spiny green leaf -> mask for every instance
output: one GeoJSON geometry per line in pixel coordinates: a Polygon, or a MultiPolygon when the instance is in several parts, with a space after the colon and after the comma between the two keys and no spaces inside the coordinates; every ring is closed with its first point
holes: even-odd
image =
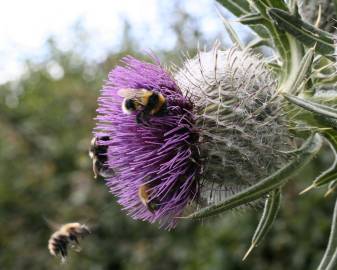
{"type": "Polygon", "coordinates": [[[224,24],[226,30],[233,43],[234,44],[240,48],[242,51],[244,48],[244,46],[239,38],[239,37],[227,19],[220,14],[222,20],[224,24]]]}
{"type": "MultiPolygon", "coordinates": [[[[251,12],[249,2],[246,0],[217,0],[219,3],[236,16],[238,17],[242,16],[247,15],[251,12]]],[[[252,30],[262,38],[270,38],[270,36],[268,32],[263,26],[257,25],[255,26],[250,26],[252,30]]]]}
{"type": "MultiPolygon", "coordinates": [[[[337,141],[335,141],[333,137],[330,137],[326,140],[330,148],[333,155],[333,159],[334,159],[330,167],[324,171],[318,176],[315,179],[311,185],[300,193],[301,194],[302,194],[314,188],[319,187],[326,184],[332,180],[330,179],[331,175],[335,175],[337,172],[337,150],[336,152],[337,146],[337,141]]],[[[328,133],[327,136],[329,136],[328,133]]]]}
{"type": "Polygon", "coordinates": [[[251,0],[252,5],[258,12],[259,13],[264,17],[266,18],[268,17],[267,13],[267,9],[269,8],[267,3],[265,2],[267,1],[259,0],[251,0]]]}
{"type": "Polygon", "coordinates": [[[263,24],[265,19],[261,14],[257,13],[251,13],[240,17],[239,20],[240,23],[247,25],[252,25],[263,24]]]}
{"type": "Polygon", "coordinates": [[[246,0],[218,0],[218,2],[224,6],[224,7],[230,11],[235,15],[238,17],[242,15],[250,12],[249,2],[246,0]]]}
{"type": "Polygon", "coordinates": [[[321,147],[322,143],[322,139],[319,134],[311,135],[301,147],[301,150],[294,159],[289,162],[283,167],[277,171],[273,174],[263,179],[256,184],[228,198],[223,201],[218,203],[201,209],[184,218],[200,218],[215,215],[238,206],[251,202],[257,199],[271,191],[282,186],[293,176],[307,164],[317,153],[321,147]]]}
{"type": "Polygon", "coordinates": [[[335,269],[336,265],[337,241],[337,201],[336,201],[332,220],[331,229],[329,239],[329,241],[324,255],[317,270],[325,270],[329,269],[331,270],[335,269]]]}
{"type": "Polygon", "coordinates": [[[336,130],[337,132],[337,119],[321,115],[316,115],[316,118],[322,122],[323,124],[327,125],[332,128],[336,130]]]}
{"type": "Polygon", "coordinates": [[[314,48],[310,48],[306,53],[302,59],[299,66],[295,76],[293,76],[294,80],[293,82],[290,81],[286,83],[285,87],[286,88],[281,90],[285,92],[285,93],[289,93],[296,94],[299,92],[299,88],[301,85],[305,80],[311,70],[311,64],[313,63],[314,55],[314,48]]]}
{"type": "Polygon", "coordinates": [[[333,172],[337,172],[337,150],[336,152],[337,146],[337,142],[332,143],[331,141],[332,139],[328,140],[327,141],[333,155],[333,162],[330,167],[319,175],[314,181],[314,183],[318,186],[325,184],[323,180],[325,176],[327,176],[333,172]]]}
{"type": "Polygon", "coordinates": [[[270,7],[286,10],[287,12],[288,8],[288,7],[284,0],[260,0],[260,1],[265,3],[268,7],[270,7]]]}
{"type": "Polygon", "coordinates": [[[322,115],[327,117],[331,117],[337,119],[337,109],[321,104],[300,98],[299,97],[287,94],[283,94],[286,99],[290,102],[296,105],[301,107],[306,110],[310,111],[316,114],[322,115]]]}
{"type": "Polygon", "coordinates": [[[275,189],[277,190],[272,191],[268,198],[266,200],[263,212],[259,223],[253,236],[250,247],[246,253],[243,258],[244,261],[250,253],[253,249],[253,248],[258,246],[262,241],[264,237],[268,232],[272,226],[275,220],[279,210],[281,201],[281,190],[279,189],[275,189]]]}
{"type": "MultiPolygon", "coordinates": [[[[245,49],[256,48],[262,46],[266,46],[270,45],[266,39],[262,39],[258,37],[254,39],[249,42],[245,47],[245,49]]],[[[271,63],[268,63],[268,65],[271,65],[271,63]]],[[[279,68],[281,67],[279,66],[278,66],[279,68]]]]}
{"type": "Polygon", "coordinates": [[[273,191],[272,192],[270,196],[267,200],[266,205],[267,211],[267,215],[261,219],[260,223],[252,238],[252,244],[253,242],[255,246],[258,246],[262,241],[264,237],[271,227],[271,226],[275,220],[279,210],[281,202],[281,189],[277,189],[273,191]]]}
{"type": "Polygon", "coordinates": [[[268,9],[268,13],[280,29],[285,31],[291,34],[305,45],[308,47],[314,47],[316,44],[316,51],[323,55],[330,56],[335,52],[333,36],[329,33],[319,29],[303,21],[298,17],[290,14],[283,10],[274,8],[268,9]]]}
{"type": "Polygon", "coordinates": [[[250,0],[252,4],[259,12],[260,13],[267,17],[267,10],[270,8],[275,8],[283,10],[288,11],[288,7],[286,3],[282,0],[250,0]]]}
{"type": "MultiPolygon", "coordinates": [[[[275,4],[274,1],[268,0],[250,0],[251,5],[253,10],[254,8],[256,14],[254,23],[252,24],[254,25],[257,23],[261,24],[268,32],[271,39],[271,43],[273,43],[283,61],[283,67],[282,71],[284,75],[289,71],[291,63],[290,64],[291,58],[291,54],[290,41],[285,32],[284,31],[280,31],[276,27],[272,22],[270,17],[267,11],[275,4]],[[263,17],[257,20],[257,18],[256,16],[260,16],[263,17]]],[[[247,25],[251,25],[248,22],[247,25]]],[[[252,19],[251,17],[247,20],[252,19]]],[[[282,0],[278,2],[283,2],[282,0]]],[[[245,14],[248,15],[250,14],[245,14]]]]}
{"type": "Polygon", "coordinates": [[[337,251],[336,249],[326,269],[327,270],[336,270],[337,262],[337,251]]]}
{"type": "Polygon", "coordinates": [[[337,179],[332,181],[329,183],[328,189],[324,195],[324,197],[326,197],[333,193],[336,189],[337,187],[337,179]]]}

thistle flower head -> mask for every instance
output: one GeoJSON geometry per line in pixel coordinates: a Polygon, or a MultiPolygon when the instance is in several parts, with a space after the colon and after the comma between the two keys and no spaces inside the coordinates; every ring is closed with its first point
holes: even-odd
{"type": "Polygon", "coordinates": [[[223,51],[216,46],[209,52],[199,52],[197,56],[186,61],[183,67],[177,71],[175,78],[180,88],[185,95],[189,96],[194,105],[195,125],[200,132],[201,143],[199,148],[203,162],[203,174],[201,178],[201,185],[200,196],[206,204],[213,204],[253,184],[277,170],[284,161],[284,156],[280,151],[289,149],[290,144],[287,122],[282,115],[282,103],[276,92],[277,83],[272,74],[266,67],[261,59],[247,51],[242,51],[236,48],[223,51]]]}
{"type": "Polygon", "coordinates": [[[200,170],[199,159],[196,144],[198,140],[198,136],[194,126],[194,117],[192,113],[192,103],[184,97],[182,93],[166,70],[155,60],[154,64],[143,62],[131,57],[127,57],[123,59],[125,66],[118,66],[111,71],[98,101],[99,105],[97,118],[98,122],[95,133],[96,137],[109,136],[110,140],[98,142],[108,145],[108,165],[116,171],[116,175],[106,180],[111,192],[118,197],[118,201],[133,218],[153,222],[157,221],[166,228],[172,228],[176,222],[174,217],[179,216],[185,207],[198,193],[198,177],[200,170]],[[121,106],[123,99],[117,95],[118,90],[127,88],[136,89],[146,89],[160,93],[166,98],[168,114],[163,116],[151,116],[150,125],[137,124],[135,114],[129,115],[123,113],[121,106]],[[155,211],[149,211],[140,198],[141,192],[146,192],[147,199],[150,204],[155,205],[155,211]],[[146,191],[140,190],[146,184],[146,191]]]}
{"type": "Polygon", "coordinates": [[[108,145],[108,164],[116,173],[114,177],[106,179],[112,193],[118,197],[118,201],[133,218],[153,222],[157,221],[166,228],[175,227],[176,219],[190,202],[196,202],[196,206],[213,204],[253,184],[279,168],[286,158],[280,151],[289,149],[289,136],[286,122],[282,115],[281,102],[276,93],[277,82],[261,60],[250,53],[241,51],[235,48],[223,51],[215,47],[210,52],[201,52],[195,57],[186,61],[183,67],[178,70],[173,78],[157,61],[153,64],[140,61],[129,56],[123,59],[125,66],[119,66],[112,70],[99,98],[98,123],[95,132],[96,137],[105,137],[99,143],[108,145]],[[135,115],[123,114],[121,106],[123,99],[117,94],[120,89],[146,89],[160,93],[164,96],[167,102],[168,114],[161,116],[151,116],[150,125],[137,124],[135,115]]]}

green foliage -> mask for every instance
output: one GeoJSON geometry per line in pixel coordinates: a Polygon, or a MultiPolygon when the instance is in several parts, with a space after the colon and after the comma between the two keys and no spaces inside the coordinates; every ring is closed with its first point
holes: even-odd
{"type": "Polygon", "coordinates": [[[269,14],[279,28],[286,31],[291,34],[297,39],[302,42],[305,46],[310,47],[315,46],[317,52],[326,56],[331,56],[334,52],[335,49],[334,44],[333,36],[327,32],[321,30],[303,21],[297,16],[292,15],[282,10],[273,8],[268,10],[269,14]]]}
{"type": "MultiPolygon", "coordinates": [[[[102,179],[94,180],[87,151],[90,142],[98,92],[107,73],[126,52],[115,55],[100,65],[86,63],[77,55],[54,50],[50,59],[40,64],[31,64],[28,73],[20,81],[1,86],[0,150],[0,217],[2,226],[0,234],[0,264],[3,269],[126,269],[154,270],[161,269],[207,270],[216,269],[240,270],[249,268],[253,270],[270,269],[280,270],[289,267],[293,269],[309,269],[317,265],[320,253],[324,249],[330,226],[327,216],[331,211],[319,194],[311,194],[301,199],[301,204],[295,202],[297,193],[309,182],[305,181],[318,169],[310,168],[302,176],[304,183],[294,182],[285,193],[284,206],[270,233],[271,237],[258,248],[245,264],[241,260],[257,221],[256,212],[245,210],[244,214],[229,214],[203,223],[183,221],[174,231],[169,232],[158,229],[152,225],[138,221],[134,221],[123,213],[105,186],[102,179]],[[60,265],[60,260],[49,255],[47,248],[47,242],[52,232],[44,218],[60,223],[75,221],[85,222],[92,226],[93,233],[81,242],[82,249],[81,253],[71,252],[68,260],[64,265],[60,265]],[[56,61],[64,71],[64,77],[56,80],[48,73],[47,67],[51,60],[56,61]],[[303,231],[304,226],[310,231],[303,231]]],[[[318,159],[319,163],[324,166],[324,160],[318,159]]]]}

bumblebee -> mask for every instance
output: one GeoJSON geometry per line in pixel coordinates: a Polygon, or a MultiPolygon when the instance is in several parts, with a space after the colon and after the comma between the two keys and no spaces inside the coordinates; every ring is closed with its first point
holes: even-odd
{"type": "Polygon", "coordinates": [[[82,224],[75,222],[77,223],[68,223],[63,225],[55,232],[51,236],[48,242],[48,249],[51,255],[56,256],[60,254],[62,262],[64,262],[67,256],[68,252],[68,246],[70,245],[71,248],[75,247],[79,247],[79,243],[78,238],[82,238],[86,236],[91,233],[89,229],[86,225],[82,224]]]}
{"type": "Polygon", "coordinates": [[[107,164],[107,154],[108,146],[106,145],[98,145],[97,142],[98,139],[103,141],[107,141],[110,139],[109,136],[103,136],[98,138],[94,137],[91,141],[91,143],[89,151],[89,155],[92,160],[92,166],[94,174],[95,179],[98,175],[104,178],[108,178],[114,176],[114,173],[113,169],[109,168],[107,164]]]}
{"type": "Polygon", "coordinates": [[[148,184],[144,184],[140,186],[138,190],[138,195],[140,200],[143,205],[147,207],[148,210],[152,213],[153,213],[157,210],[159,205],[157,204],[156,200],[152,199],[154,200],[149,201],[149,195],[150,187],[148,184]]]}
{"type": "Polygon", "coordinates": [[[151,116],[162,116],[168,113],[167,107],[167,103],[165,97],[160,93],[149,90],[143,89],[133,89],[129,88],[127,89],[120,89],[117,93],[119,96],[124,98],[122,105],[122,111],[126,114],[130,114],[133,112],[137,112],[136,119],[137,124],[147,124],[151,116]]]}

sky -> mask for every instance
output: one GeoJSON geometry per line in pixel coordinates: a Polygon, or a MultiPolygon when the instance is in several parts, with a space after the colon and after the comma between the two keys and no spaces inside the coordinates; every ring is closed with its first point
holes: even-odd
{"type": "MultiPolygon", "coordinates": [[[[81,28],[89,37],[87,43],[82,45],[87,48],[85,57],[93,61],[102,61],[109,52],[118,51],[121,47],[123,33],[124,21],[127,20],[131,26],[133,36],[136,40],[140,50],[169,50],[174,47],[176,40],[169,26],[172,21],[172,12],[176,1],[166,0],[62,0],[55,1],[45,0],[14,0],[8,1],[0,0],[0,47],[0,84],[17,79],[24,71],[24,60],[29,59],[37,62],[46,56],[45,42],[50,37],[54,37],[59,47],[64,50],[70,50],[74,45],[73,33],[76,26],[81,28]]],[[[215,0],[179,0],[179,5],[198,21],[199,29],[205,38],[212,40],[224,29],[217,14],[215,0]]]]}

